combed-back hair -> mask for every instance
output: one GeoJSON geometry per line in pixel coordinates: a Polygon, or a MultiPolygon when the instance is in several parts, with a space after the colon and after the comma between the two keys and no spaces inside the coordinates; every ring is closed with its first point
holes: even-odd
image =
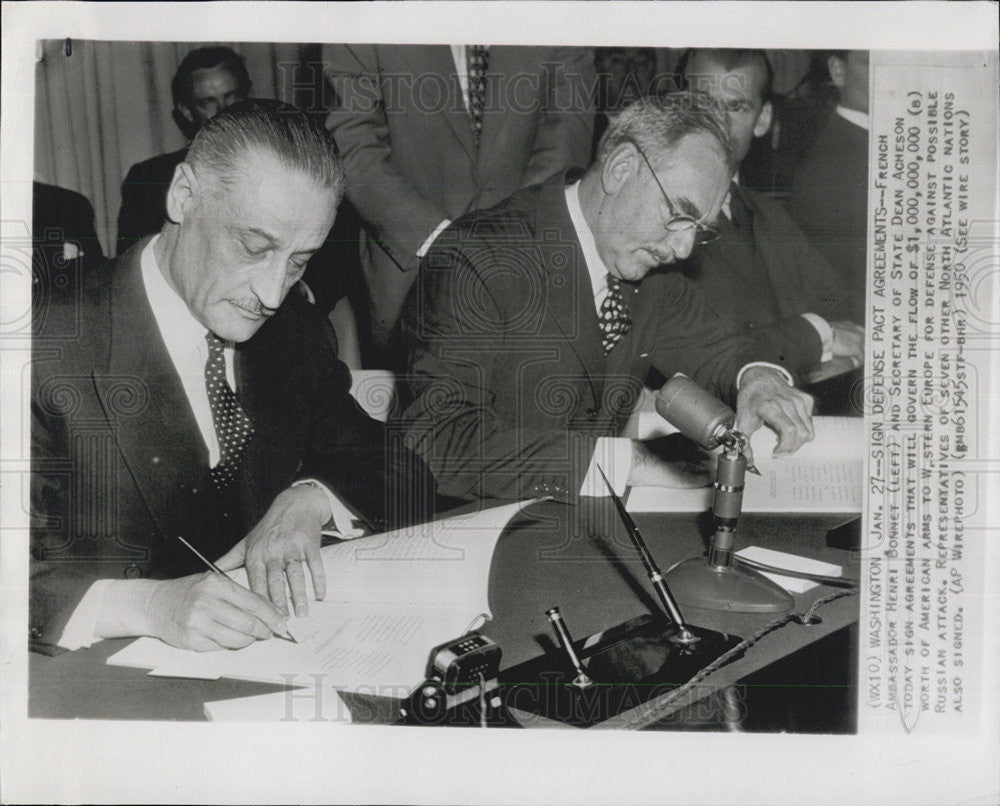
{"type": "Polygon", "coordinates": [[[345,172],[339,150],[333,135],[298,107],[272,99],[248,99],[228,106],[205,123],[193,140],[185,159],[197,173],[207,171],[224,186],[245,169],[247,154],[254,152],[273,155],[285,167],[297,170],[313,179],[318,187],[336,190],[338,205],[345,186],[345,172]]]}
{"type": "Polygon", "coordinates": [[[699,90],[696,77],[688,72],[688,64],[697,55],[716,61],[728,72],[740,67],[756,64],[762,68],[764,75],[761,97],[762,104],[772,99],[774,79],[774,72],[766,51],[759,49],[709,49],[689,48],[683,52],[678,62],[676,70],[679,86],[694,91],[699,90]]]}
{"type": "Polygon", "coordinates": [[[243,58],[228,47],[216,46],[195,49],[189,52],[181,62],[172,80],[171,87],[173,103],[175,107],[181,104],[189,107],[193,105],[193,96],[194,74],[196,70],[221,67],[231,74],[235,81],[241,97],[248,97],[252,90],[252,84],[243,58]]]}
{"type": "Polygon", "coordinates": [[[654,163],[666,152],[673,149],[686,136],[698,133],[707,134],[715,140],[725,160],[730,164],[732,147],[725,120],[718,104],[709,96],[696,93],[676,92],[657,97],[644,97],[633,102],[612,118],[598,145],[596,164],[602,163],[617,148],[627,141],[640,147],[654,163]]]}

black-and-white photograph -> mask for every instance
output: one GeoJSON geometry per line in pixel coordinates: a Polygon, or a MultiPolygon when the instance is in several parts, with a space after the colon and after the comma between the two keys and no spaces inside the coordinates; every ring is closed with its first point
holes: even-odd
{"type": "MultiPolygon", "coordinates": [[[[282,4],[231,4],[260,21],[226,28],[222,7],[177,6],[207,23],[168,37],[135,25],[100,26],[115,5],[96,4],[61,35],[42,25],[15,86],[5,58],[4,105],[21,104],[27,163],[4,175],[4,283],[22,291],[1,322],[13,393],[4,392],[4,562],[24,594],[5,596],[4,642],[20,647],[16,716],[26,736],[67,730],[113,748],[132,734],[181,746],[143,764],[162,782],[170,759],[234,738],[265,749],[280,736],[310,747],[294,768],[329,753],[457,753],[475,770],[496,754],[532,755],[533,782],[568,752],[567,768],[534,788],[505,780],[495,794],[430,774],[374,782],[375,759],[342,790],[316,782],[255,792],[260,800],[387,802],[608,802],[617,786],[576,787],[589,756],[620,753],[628,759],[630,802],[671,800],[656,762],[641,763],[684,747],[733,776],[683,783],[684,802],[715,802],[755,757],[806,763],[817,747],[858,748],[996,733],[988,607],[996,550],[983,541],[1000,520],[988,493],[995,470],[992,351],[997,333],[997,50],[873,47],[871,36],[741,37],[737,32],[610,36],[588,23],[560,32],[560,9],[627,10],[633,24],[642,4],[546,4],[546,36],[514,36],[481,20],[409,38],[392,13],[416,21],[415,4],[345,6],[350,36],[301,24],[269,28],[282,4]],[[30,220],[10,213],[28,198],[30,220]]],[[[169,799],[253,799],[244,786],[220,787],[207,757],[169,799]]],[[[830,802],[798,781],[754,783],[754,802],[830,802]]],[[[31,783],[17,778],[20,799],[76,800],[75,777],[31,783]]],[[[93,799],[163,800],[163,791],[82,782],[93,799]]],[[[531,4],[427,4],[427,21],[467,5],[476,14],[531,4]]],[[[820,773],[860,803],[860,783],[820,773]]],[[[942,802],[932,786],[912,802],[942,802]]],[[[994,778],[968,754],[979,781],[994,778]]]]}

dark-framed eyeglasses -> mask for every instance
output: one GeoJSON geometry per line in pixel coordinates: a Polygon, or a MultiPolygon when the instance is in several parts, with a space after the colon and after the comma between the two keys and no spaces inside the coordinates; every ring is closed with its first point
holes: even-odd
{"type": "Polygon", "coordinates": [[[716,228],[699,222],[690,216],[676,212],[675,206],[667,194],[642,148],[638,144],[633,143],[649,170],[666,203],[670,216],[664,223],[664,228],[669,232],[675,233],[688,232],[694,231],[694,242],[699,245],[711,243],[720,237],[720,233],[716,228]]]}

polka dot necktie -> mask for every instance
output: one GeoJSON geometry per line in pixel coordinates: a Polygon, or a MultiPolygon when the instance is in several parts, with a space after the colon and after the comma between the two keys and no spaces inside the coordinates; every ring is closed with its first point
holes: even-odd
{"type": "Polygon", "coordinates": [[[632,323],[621,292],[619,281],[608,275],[608,292],[603,301],[599,311],[599,323],[603,336],[602,341],[605,354],[609,353],[614,347],[628,332],[632,323]]]}
{"type": "Polygon", "coordinates": [[[466,45],[466,56],[468,75],[469,112],[471,120],[471,127],[477,149],[478,148],[482,131],[485,102],[486,72],[488,67],[489,53],[488,47],[480,45],[466,45]]]}
{"type": "Polygon", "coordinates": [[[220,491],[226,491],[234,481],[241,454],[254,432],[253,425],[241,406],[227,379],[224,350],[225,342],[212,332],[206,334],[208,353],[205,369],[206,386],[214,427],[220,450],[220,461],[211,471],[212,479],[220,491]]]}

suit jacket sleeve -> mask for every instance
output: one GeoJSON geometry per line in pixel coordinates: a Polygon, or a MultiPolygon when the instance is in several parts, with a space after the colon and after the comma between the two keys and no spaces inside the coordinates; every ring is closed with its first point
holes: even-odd
{"type": "Polygon", "coordinates": [[[312,423],[299,478],[318,478],[379,531],[426,520],[433,515],[435,491],[433,479],[423,461],[405,446],[401,433],[392,431],[366,414],[350,393],[351,377],[348,368],[337,359],[336,336],[325,318],[319,330],[319,343],[314,353],[319,375],[313,407],[312,423]]]}
{"type": "MultiPolygon", "coordinates": [[[[72,449],[66,420],[56,409],[85,393],[89,378],[45,376],[57,382],[41,395],[35,376],[42,373],[37,364],[33,377],[31,444],[29,631],[29,648],[44,654],[60,654],[63,650],[56,645],[74,609],[93,582],[99,579],[120,577],[123,561],[101,552],[108,542],[92,514],[101,508],[94,505],[93,497],[107,493],[107,486],[82,484],[80,478],[100,464],[100,450],[72,449]]],[[[107,476],[107,465],[100,466],[107,476]]]]}
{"type": "Polygon", "coordinates": [[[647,276],[641,287],[647,305],[654,303],[654,315],[643,317],[645,330],[641,342],[649,347],[649,358],[653,366],[668,378],[680,371],[731,405],[735,405],[737,393],[736,379],[741,368],[748,363],[762,361],[786,366],[775,345],[765,338],[751,338],[739,335],[730,319],[719,314],[710,308],[700,291],[678,271],[670,270],[647,276]]]}
{"type": "MultiPolygon", "coordinates": [[[[813,312],[830,321],[852,318],[857,302],[847,280],[810,242],[803,231],[780,205],[775,204],[767,216],[769,234],[766,239],[772,247],[779,248],[786,253],[796,280],[796,288],[802,296],[795,312],[813,312]]],[[[778,293],[784,293],[784,289],[778,288],[778,293]]]]}
{"type": "Polygon", "coordinates": [[[525,422],[533,413],[528,412],[520,422],[501,416],[498,396],[516,392],[502,387],[497,378],[505,376],[502,362],[511,360],[509,353],[487,347],[503,339],[508,310],[525,310],[526,302],[515,295],[522,289],[506,272],[481,272],[459,249],[435,243],[424,264],[433,262],[434,271],[421,270],[401,319],[404,336],[410,346],[407,381],[410,400],[399,421],[407,436],[433,472],[441,492],[457,498],[520,498],[529,490],[554,490],[557,498],[569,498],[583,480],[597,434],[573,441],[565,428],[538,426],[525,422]]]}
{"type": "Polygon", "coordinates": [[[373,45],[326,45],[323,49],[323,61],[327,80],[334,93],[333,107],[327,117],[326,126],[334,135],[343,156],[348,180],[347,195],[366,224],[366,229],[403,270],[415,269],[419,263],[416,252],[438,224],[448,217],[446,212],[418,191],[391,163],[392,146],[381,85],[381,77],[377,52],[373,45]]]}
{"type": "Polygon", "coordinates": [[[596,79],[593,51],[589,48],[559,48],[543,66],[547,74],[548,91],[538,128],[534,146],[521,183],[526,186],[542,182],[555,174],[573,167],[585,167],[589,164],[595,116],[594,91],[596,79]]]}

